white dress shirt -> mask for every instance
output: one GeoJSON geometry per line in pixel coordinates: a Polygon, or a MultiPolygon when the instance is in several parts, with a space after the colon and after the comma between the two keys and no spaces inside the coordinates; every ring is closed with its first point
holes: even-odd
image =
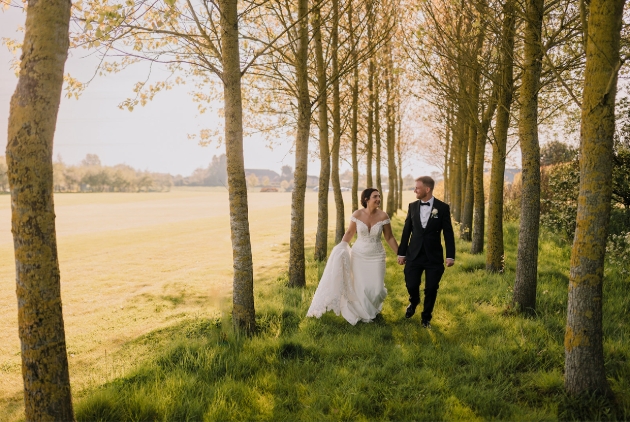
{"type": "MultiPolygon", "coordinates": [[[[429,206],[424,205],[424,206],[420,204],[419,206],[420,210],[420,217],[421,223],[423,228],[426,228],[428,222],[431,214],[431,209],[432,211],[434,201],[434,197],[431,197],[428,202],[429,206]]],[[[420,201],[421,203],[425,201],[420,201]]]]}

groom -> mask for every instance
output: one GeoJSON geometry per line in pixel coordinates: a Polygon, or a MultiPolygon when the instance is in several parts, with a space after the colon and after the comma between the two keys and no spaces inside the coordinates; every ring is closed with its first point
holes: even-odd
{"type": "Polygon", "coordinates": [[[409,294],[410,305],[406,308],[405,318],[413,317],[416,308],[420,301],[421,274],[425,271],[424,308],[421,316],[423,328],[429,328],[440,280],[445,270],[443,250],[441,242],[441,233],[443,232],[446,248],[446,267],[454,266],[455,252],[455,245],[449,205],[433,197],[434,181],[431,177],[425,176],[416,179],[416,186],[414,190],[418,201],[410,203],[398,251],[398,263],[405,266],[404,270],[406,286],[409,294]]]}

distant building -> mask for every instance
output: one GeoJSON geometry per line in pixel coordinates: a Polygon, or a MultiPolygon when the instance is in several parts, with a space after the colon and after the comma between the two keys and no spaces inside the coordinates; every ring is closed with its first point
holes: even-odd
{"type": "Polygon", "coordinates": [[[316,176],[307,175],[307,179],[306,186],[309,187],[314,187],[319,185],[319,178],[320,177],[316,176]]]}

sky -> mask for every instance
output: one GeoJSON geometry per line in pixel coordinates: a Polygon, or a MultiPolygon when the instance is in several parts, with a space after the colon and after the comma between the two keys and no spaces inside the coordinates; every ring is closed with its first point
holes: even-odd
{"type": "MultiPolygon", "coordinates": [[[[207,167],[213,156],[224,153],[224,147],[213,145],[204,147],[199,145],[197,140],[187,138],[189,134],[197,133],[200,129],[216,127],[220,117],[211,113],[200,114],[189,94],[190,86],[177,86],[171,90],[160,93],[144,107],[136,107],[133,112],[119,109],[118,104],[132,95],[134,83],[146,79],[147,67],[143,63],[131,67],[120,73],[95,77],[78,100],[62,97],[54,142],[53,157],[61,157],[66,164],[77,164],[88,154],[97,154],[104,165],[127,164],[137,169],[189,176],[196,168],[207,167]]],[[[267,142],[261,138],[245,138],[244,143],[245,168],[269,169],[279,172],[283,165],[294,166],[295,158],[291,151],[292,139],[280,140],[271,151],[267,146],[267,142]]],[[[4,155],[7,141],[7,130],[10,98],[17,83],[17,78],[10,66],[13,57],[4,44],[0,43],[0,155],[4,155]]],[[[89,80],[95,71],[97,61],[85,50],[71,50],[64,71],[83,82],[89,80]]],[[[22,39],[24,34],[16,29],[24,24],[25,15],[20,9],[10,9],[0,13],[0,38],[22,39]]],[[[436,169],[415,159],[405,164],[403,173],[418,176],[417,171],[428,174],[436,169]]],[[[318,175],[320,167],[318,160],[311,159],[308,164],[308,175],[318,175]]],[[[159,81],[159,72],[165,71],[153,69],[153,73],[159,81]]],[[[342,172],[350,167],[342,163],[342,172]]]]}

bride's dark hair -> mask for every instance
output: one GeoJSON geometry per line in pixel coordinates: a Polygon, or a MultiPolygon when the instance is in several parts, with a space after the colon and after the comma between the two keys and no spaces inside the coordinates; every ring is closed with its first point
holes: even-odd
{"type": "Polygon", "coordinates": [[[364,208],[368,207],[367,206],[367,203],[369,200],[373,192],[378,191],[378,189],[374,188],[366,188],[361,194],[361,203],[364,208]]]}

